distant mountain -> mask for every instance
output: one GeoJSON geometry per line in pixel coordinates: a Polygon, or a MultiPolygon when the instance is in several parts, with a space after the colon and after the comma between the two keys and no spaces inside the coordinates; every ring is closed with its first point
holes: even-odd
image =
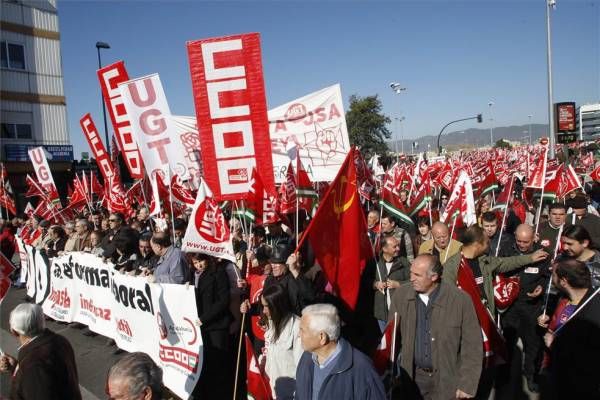
{"type": "MultiPolygon", "coordinates": [[[[473,128],[464,130],[457,130],[443,133],[440,139],[440,145],[449,150],[456,150],[460,148],[464,149],[478,147],[490,146],[490,128],[478,129],[473,128]]],[[[519,125],[521,126],[494,127],[493,132],[493,139],[494,143],[500,139],[516,142],[524,142],[528,140],[529,125],[519,125]]],[[[428,144],[430,151],[435,151],[437,144],[437,136],[429,135],[420,137],[416,139],[406,139],[407,134],[405,132],[404,149],[405,153],[410,153],[413,142],[418,142],[418,151],[428,150],[428,144]]],[[[540,138],[548,135],[548,124],[532,124],[532,141],[536,142],[540,138]]],[[[394,150],[394,141],[389,141],[388,144],[391,150],[394,150]]],[[[397,140],[398,151],[401,151],[401,140],[397,140]]]]}

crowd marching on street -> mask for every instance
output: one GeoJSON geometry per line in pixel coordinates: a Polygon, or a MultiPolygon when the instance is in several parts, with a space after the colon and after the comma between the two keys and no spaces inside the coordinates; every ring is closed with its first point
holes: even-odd
{"type": "MultiPolygon", "coordinates": [[[[239,210],[255,210],[256,201],[223,203],[215,208],[212,230],[226,229],[235,257],[230,259],[191,250],[185,244],[199,204],[178,209],[166,202],[158,213],[155,205],[133,200],[118,212],[111,203],[86,203],[67,214],[29,212],[0,222],[3,263],[13,262],[12,291],[24,287],[17,238],[36,249],[50,262],[72,252],[90,253],[113,265],[116,271],[158,284],[193,286],[203,346],[201,375],[190,395],[198,399],[223,399],[250,396],[267,399],[516,399],[524,387],[545,399],[600,399],[596,361],[600,355],[600,222],[600,175],[590,155],[581,155],[569,164],[546,159],[546,147],[459,153],[431,163],[421,156],[398,160],[382,174],[373,173],[376,158],[367,163],[353,147],[337,177],[326,190],[306,198],[297,189],[291,199],[283,190],[252,220],[239,210]],[[353,257],[335,265],[331,258],[353,257]],[[217,226],[220,214],[226,219],[226,226],[217,226]],[[546,176],[549,171],[557,171],[549,181],[546,176]],[[346,202],[345,211],[339,212],[339,204],[346,202]]],[[[10,330],[20,345],[18,354],[0,356],[0,370],[12,374],[11,399],[81,399],[73,348],[64,337],[46,329],[43,309],[31,299],[10,312],[10,330]]],[[[107,372],[107,393],[111,399],[157,399],[172,395],[163,387],[161,368],[145,353],[128,353],[107,372]]],[[[69,324],[89,336],[98,335],[80,323],[69,324]]],[[[293,176],[287,183],[297,188],[301,179],[293,176]]],[[[114,353],[123,353],[112,341],[114,353]]]]}

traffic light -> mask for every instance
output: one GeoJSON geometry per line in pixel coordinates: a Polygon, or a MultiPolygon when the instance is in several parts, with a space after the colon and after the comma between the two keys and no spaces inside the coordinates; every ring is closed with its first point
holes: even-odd
{"type": "Polygon", "coordinates": [[[478,114],[477,117],[477,121],[478,123],[482,123],[483,119],[482,121],[482,114],[478,114]]]}

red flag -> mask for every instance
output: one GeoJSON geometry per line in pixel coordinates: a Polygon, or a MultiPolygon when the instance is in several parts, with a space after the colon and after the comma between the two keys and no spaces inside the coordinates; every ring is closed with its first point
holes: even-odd
{"type": "Polygon", "coordinates": [[[10,287],[11,282],[10,278],[10,274],[15,270],[15,268],[11,261],[0,251],[0,303],[7,293],[10,287]]]}
{"type": "Polygon", "coordinates": [[[506,208],[510,201],[512,195],[514,179],[514,176],[511,176],[509,182],[505,185],[500,193],[496,198],[496,202],[492,208],[492,210],[498,209],[503,210],[506,208]]]}
{"type": "MultiPolygon", "coordinates": [[[[264,285],[267,275],[262,274],[260,275],[250,273],[247,278],[249,289],[249,300],[251,304],[254,304],[260,302],[260,297],[262,293],[264,285]]],[[[264,341],[264,330],[259,324],[260,319],[261,319],[260,315],[250,315],[251,321],[251,327],[254,337],[264,341]]]]}
{"type": "Polygon", "coordinates": [[[394,325],[394,321],[390,321],[387,325],[382,337],[378,346],[374,352],[372,357],[374,366],[380,376],[386,375],[384,374],[389,371],[391,360],[392,362],[392,345],[394,325]]]}
{"type": "Polygon", "coordinates": [[[589,175],[594,181],[600,182],[600,165],[599,163],[598,167],[593,170],[589,175]]]}
{"type": "Polygon", "coordinates": [[[16,215],[16,205],[12,193],[12,189],[10,188],[10,184],[8,180],[4,186],[0,185],[0,206],[5,208],[14,215],[16,215]]]}
{"type": "Polygon", "coordinates": [[[267,378],[261,368],[254,353],[252,344],[246,333],[245,335],[245,340],[247,367],[247,397],[256,400],[270,400],[272,399],[270,386],[267,378]]]}
{"type": "Polygon", "coordinates": [[[470,296],[476,312],[482,332],[484,355],[484,366],[489,367],[504,364],[507,359],[507,353],[505,341],[497,329],[495,323],[486,306],[482,303],[480,292],[471,269],[467,264],[466,260],[463,256],[458,269],[456,285],[470,296]]]}
{"type": "Polygon", "coordinates": [[[26,190],[25,197],[27,197],[40,196],[45,197],[45,193],[38,182],[33,178],[29,175],[27,175],[26,178],[27,192],[26,190]]]}
{"type": "Polygon", "coordinates": [[[290,161],[288,168],[287,167],[286,180],[280,185],[279,192],[279,198],[280,212],[284,214],[292,213],[296,211],[296,183],[293,170],[292,164],[290,161]]]}
{"type": "Polygon", "coordinates": [[[302,247],[304,240],[308,239],[314,251],[315,256],[325,275],[337,294],[351,309],[355,308],[359,287],[360,276],[368,260],[373,257],[372,249],[367,233],[366,221],[360,205],[358,191],[354,156],[355,148],[353,147],[348,154],[335,179],[331,185],[300,243],[298,248],[302,247]]]}
{"type": "Polygon", "coordinates": [[[247,194],[245,214],[247,216],[258,225],[274,221],[278,218],[275,211],[275,193],[268,193],[261,176],[256,169],[253,169],[252,174],[251,185],[247,194]]]}
{"type": "Polygon", "coordinates": [[[191,190],[185,187],[183,182],[178,174],[173,174],[171,181],[171,188],[174,198],[183,203],[192,206],[195,202],[195,197],[191,190]]]}
{"type": "Polygon", "coordinates": [[[530,188],[540,189],[544,186],[545,180],[545,176],[547,168],[547,155],[548,149],[546,146],[540,157],[541,157],[540,161],[535,167],[532,173],[528,176],[528,180],[527,187],[530,188]]]}
{"type": "Polygon", "coordinates": [[[558,194],[560,198],[563,198],[571,192],[578,189],[582,188],[580,180],[575,171],[572,165],[564,166],[563,164],[563,178],[560,187],[560,193],[558,194]]]}

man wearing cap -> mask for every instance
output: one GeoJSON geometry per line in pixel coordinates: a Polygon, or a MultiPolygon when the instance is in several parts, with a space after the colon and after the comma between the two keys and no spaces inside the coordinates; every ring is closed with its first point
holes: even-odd
{"type": "Polygon", "coordinates": [[[590,235],[592,242],[593,248],[600,248],[600,217],[594,215],[588,212],[588,202],[586,196],[579,195],[567,201],[566,205],[572,208],[572,213],[568,214],[566,220],[566,226],[575,225],[579,225],[585,228],[590,235]]]}
{"type": "Polygon", "coordinates": [[[307,278],[300,274],[300,267],[297,258],[295,254],[289,255],[289,250],[287,246],[283,245],[274,246],[269,262],[271,267],[271,272],[264,282],[264,291],[270,286],[277,284],[283,287],[288,294],[294,313],[300,316],[303,308],[313,302],[315,298],[315,292],[311,283],[307,278]]]}

